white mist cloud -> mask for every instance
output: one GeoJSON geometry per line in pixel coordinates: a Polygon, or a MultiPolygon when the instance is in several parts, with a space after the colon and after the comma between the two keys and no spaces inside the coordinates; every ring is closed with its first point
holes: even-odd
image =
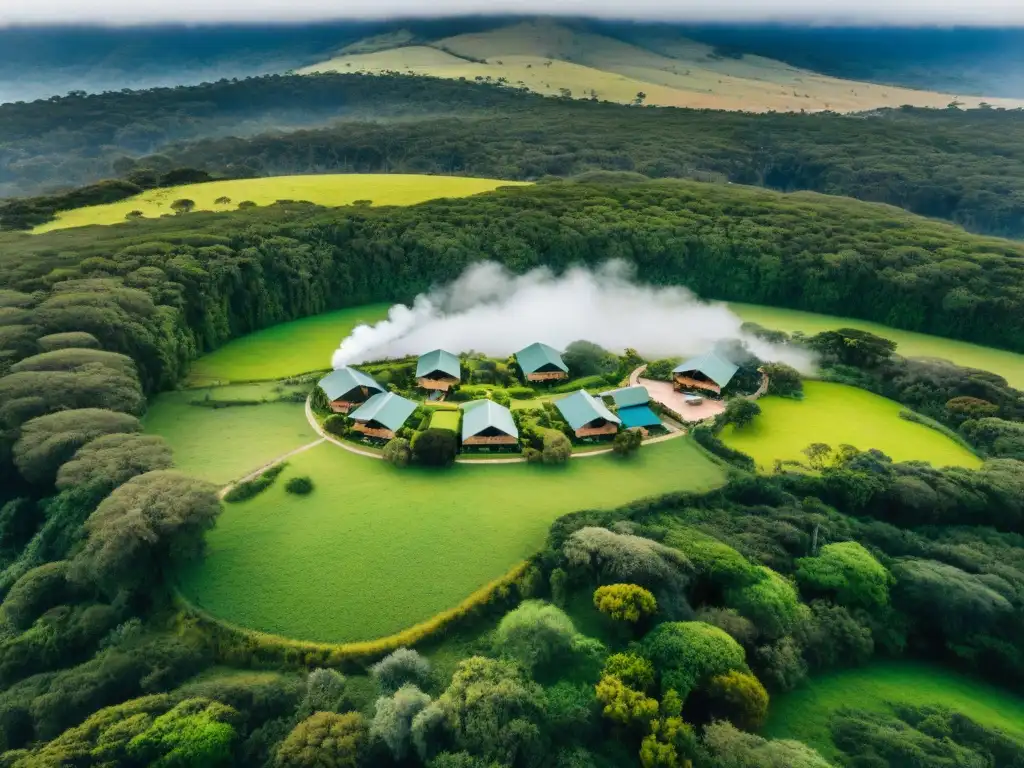
{"type": "Polygon", "coordinates": [[[453,15],[545,14],[624,19],[688,21],[783,21],[833,23],[947,24],[998,26],[1024,24],[1024,4],[1019,0],[903,0],[895,3],[890,0],[719,0],[634,0],[628,4],[609,0],[437,0],[428,4],[418,0],[378,0],[374,2],[339,2],[335,0],[191,0],[106,0],[100,4],[77,0],[0,0],[0,24],[25,23],[95,23],[104,24],[246,22],[282,21],[289,22],[335,19],[380,19],[453,15]]]}
{"type": "Polygon", "coordinates": [[[740,339],[763,360],[786,362],[807,373],[814,367],[809,356],[800,350],[764,342],[740,331],[742,321],[724,305],[703,302],[686,288],[649,286],[637,283],[627,263],[612,260],[596,270],[577,267],[557,276],[544,267],[516,276],[494,262],[481,262],[470,267],[452,284],[418,296],[411,306],[394,305],[385,321],[355,328],[331,357],[334,368],[373,360],[417,355],[440,347],[455,353],[474,351],[502,358],[537,340],[562,350],[573,340],[586,339],[618,353],[631,346],[649,359],[704,353],[718,341],[740,339]]]}

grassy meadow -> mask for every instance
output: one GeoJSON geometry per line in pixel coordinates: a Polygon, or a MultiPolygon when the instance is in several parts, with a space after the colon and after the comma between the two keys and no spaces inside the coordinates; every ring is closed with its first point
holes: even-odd
{"type": "Polygon", "coordinates": [[[411,205],[442,197],[463,197],[490,191],[502,186],[524,184],[493,179],[404,174],[324,174],[316,175],[285,176],[217,181],[150,190],[122,201],[59,212],[56,219],[33,229],[34,233],[92,225],[106,225],[122,223],[129,212],[137,210],[149,219],[174,214],[170,206],[176,200],[186,198],[194,201],[197,210],[216,211],[235,210],[240,202],[250,201],[262,206],[281,200],[303,201],[330,207],[347,205],[367,199],[374,205],[411,205]],[[218,203],[220,198],[228,198],[230,202],[218,203]]]}
{"type": "Polygon", "coordinates": [[[847,708],[886,711],[892,702],[920,706],[941,706],[961,712],[987,727],[998,728],[1011,737],[1024,743],[1024,699],[989,684],[934,665],[909,661],[878,661],[863,667],[815,676],[797,690],[773,698],[764,732],[768,737],[800,740],[813,746],[829,758],[837,753],[829,732],[829,718],[836,710],[847,708]]]}
{"type": "MultiPolygon", "coordinates": [[[[396,71],[445,78],[503,82],[548,95],[562,95],[567,90],[574,96],[630,104],[640,91],[647,95],[644,103],[663,106],[760,111],[796,112],[828,109],[843,112],[904,105],[944,107],[954,100],[953,95],[828,77],[778,61],[752,55],[735,58],[717,56],[712,46],[673,36],[660,38],[649,34],[627,41],[570,28],[554,21],[525,21],[477,33],[462,34],[434,41],[417,41],[410,35],[373,38],[343,48],[335,58],[299,70],[304,74],[327,71],[380,73],[396,71]]],[[[1009,108],[1021,105],[1019,100],[966,97],[958,99],[972,107],[985,100],[1009,108]]]]}
{"type": "Polygon", "coordinates": [[[864,320],[834,317],[795,310],[737,303],[730,303],[728,307],[744,321],[756,322],[764,327],[789,332],[799,331],[809,334],[846,327],[858,328],[892,340],[898,344],[897,353],[906,357],[933,357],[947,359],[959,365],[990,371],[1003,376],[1014,387],[1024,390],[1024,355],[965,342],[901,330],[864,320]]]}
{"type": "Polygon", "coordinates": [[[337,642],[371,639],[394,633],[456,605],[479,587],[497,578],[541,548],[552,520],[576,509],[614,507],[635,499],[680,490],[706,490],[723,483],[725,474],[687,439],[677,439],[643,448],[628,460],[607,456],[572,461],[560,469],[524,464],[456,466],[448,470],[396,469],[384,462],[355,455],[327,442],[294,457],[276,484],[250,501],[228,505],[208,538],[208,557],[180,573],[180,587],[195,604],[219,617],[242,626],[300,639],[337,642]],[[307,498],[290,495],[283,490],[288,478],[308,474],[316,488],[307,498]]]}
{"type": "Polygon", "coordinates": [[[244,385],[237,387],[223,387],[212,390],[186,390],[160,394],[150,404],[144,422],[145,432],[163,436],[173,449],[175,466],[185,472],[222,486],[243,477],[279,456],[317,439],[305,419],[303,404],[298,402],[272,402],[256,405],[214,408],[189,405],[191,401],[205,399],[208,391],[212,399],[258,399],[274,397],[273,385],[244,385]]]}
{"type": "Polygon", "coordinates": [[[770,396],[758,400],[763,413],[741,430],[729,425],[722,433],[721,438],[728,446],[752,456],[762,470],[770,471],[776,460],[806,460],[801,451],[813,442],[826,443],[835,448],[842,444],[850,444],[862,450],[874,448],[883,451],[895,461],[924,460],[941,467],[952,465],[976,468],[982,462],[968,450],[934,429],[899,418],[899,412],[905,409],[900,404],[861,389],[834,383],[806,381],[803,401],[770,396]]]}

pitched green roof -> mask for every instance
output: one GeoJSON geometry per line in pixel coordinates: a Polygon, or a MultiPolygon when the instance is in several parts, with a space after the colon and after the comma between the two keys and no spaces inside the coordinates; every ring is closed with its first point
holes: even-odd
{"type": "Polygon", "coordinates": [[[592,396],[584,390],[580,390],[564,398],[554,401],[555,406],[573,429],[577,430],[598,419],[603,419],[617,424],[621,423],[620,419],[612,413],[608,409],[601,400],[592,396]]]}
{"type": "Polygon", "coordinates": [[[351,367],[343,367],[333,371],[320,380],[318,384],[325,393],[328,399],[332,401],[340,399],[353,390],[361,387],[365,387],[372,391],[379,392],[385,391],[383,387],[366,374],[351,367]]]}
{"type": "Polygon", "coordinates": [[[510,410],[502,405],[490,400],[476,400],[463,405],[462,434],[463,440],[479,434],[489,428],[495,428],[505,434],[518,438],[519,434],[510,410]]]}
{"type": "Polygon", "coordinates": [[[650,396],[646,388],[642,386],[630,386],[601,393],[601,397],[611,397],[617,407],[624,408],[633,406],[646,405],[650,400],[650,396]]]}
{"type": "Polygon", "coordinates": [[[720,387],[725,387],[738,370],[738,366],[723,358],[714,352],[708,352],[702,355],[685,361],[674,369],[672,373],[679,373],[691,371],[699,371],[720,387]]]}
{"type": "Polygon", "coordinates": [[[391,392],[375,394],[353,412],[350,415],[353,420],[364,422],[376,421],[393,432],[401,428],[417,407],[415,403],[391,392]]]}
{"type": "Polygon", "coordinates": [[[421,378],[435,371],[440,371],[459,380],[461,376],[460,362],[456,355],[441,349],[436,349],[419,357],[416,370],[416,377],[421,378]]]}
{"type": "Polygon", "coordinates": [[[562,360],[560,353],[548,345],[537,342],[526,347],[515,353],[516,360],[525,375],[533,373],[546,366],[553,366],[568,374],[568,369],[562,360]]]}

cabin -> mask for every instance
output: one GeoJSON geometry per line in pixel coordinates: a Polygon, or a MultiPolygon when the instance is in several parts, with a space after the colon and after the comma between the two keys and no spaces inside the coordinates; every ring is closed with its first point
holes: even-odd
{"type": "Polygon", "coordinates": [[[349,415],[354,423],[353,429],[369,437],[385,440],[391,440],[416,409],[417,404],[391,392],[375,394],[349,415]]]}
{"type": "Polygon", "coordinates": [[[463,404],[462,431],[462,446],[474,447],[503,446],[508,447],[518,445],[519,432],[509,409],[491,400],[477,400],[463,404]]]}
{"type": "Polygon", "coordinates": [[[416,370],[416,378],[419,387],[442,396],[453,386],[458,384],[461,379],[461,368],[459,359],[456,355],[441,349],[437,349],[423,355],[418,358],[416,370]]]}
{"type": "Polygon", "coordinates": [[[365,402],[376,394],[386,392],[385,388],[369,376],[351,367],[342,367],[331,372],[319,381],[318,385],[325,394],[333,412],[347,414],[353,407],[365,402]]]}
{"type": "Polygon", "coordinates": [[[650,396],[646,388],[642,386],[631,386],[601,393],[601,398],[610,398],[614,403],[617,410],[616,414],[625,428],[630,429],[638,429],[646,435],[649,428],[662,426],[661,420],[649,406],[650,396]]]}
{"type": "Polygon", "coordinates": [[[567,379],[569,370],[563,361],[559,352],[548,345],[538,342],[525,347],[515,354],[516,361],[527,381],[532,382],[542,382],[567,379]]]}
{"type": "Polygon", "coordinates": [[[676,390],[697,389],[719,395],[732,379],[739,367],[714,352],[709,352],[702,355],[685,361],[673,370],[673,379],[676,390]]]}
{"type": "Polygon", "coordinates": [[[579,390],[573,394],[555,401],[554,405],[573,430],[577,438],[614,435],[618,430],[622,421],[607,408],[602,400],[594,397],[584,390],[579,390]]]}

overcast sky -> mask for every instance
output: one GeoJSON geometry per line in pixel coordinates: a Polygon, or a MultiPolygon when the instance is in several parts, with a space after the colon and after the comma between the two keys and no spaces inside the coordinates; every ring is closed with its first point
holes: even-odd
{"type": "Polygon", "coordinates": [[[790,21],[830,23],[1024,26],[1024,0],[629,0],[444,0],[374,0],[191,0],[0,0],[0,25],[27,23],[72,23],[131,24],[153,22],[226,22],[305,21],[331,19],[381,19],[410,16],[440,16],[454,14],[547,14],[690,21],[790,21]]]}

